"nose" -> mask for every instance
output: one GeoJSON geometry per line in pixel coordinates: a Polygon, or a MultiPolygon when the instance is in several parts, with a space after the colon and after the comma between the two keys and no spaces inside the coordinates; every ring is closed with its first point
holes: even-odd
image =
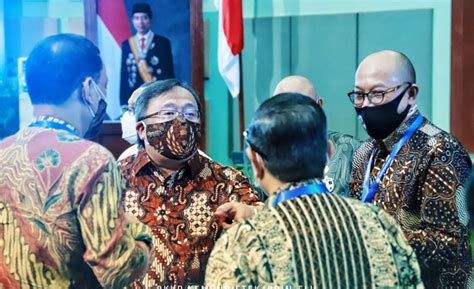
{"type": "Polygon", "coordinates": [[[184,125],[185,123],[186,125],[186,120],[184,114],[181,112],[179,112],[177,118],[177,119],[180,123],[184,125]]]}
{"type": "Polygon", "coordinates": [[[373,103],[370,102],[368,96],[369,95],[365,95],[364,100],[361,107],[367,107],[374,106],[373,103]]]}

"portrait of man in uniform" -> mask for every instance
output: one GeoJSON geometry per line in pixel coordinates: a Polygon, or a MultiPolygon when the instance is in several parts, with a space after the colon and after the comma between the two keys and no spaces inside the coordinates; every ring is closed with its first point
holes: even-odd
{"type": "Polygon", "coordinates": [[[144,83],[159,80],[167,79],[175,77],[172,48],[170,40],[163,36],[156,34],[151,30],[153,18],[152,9],[148,3],[134,3],[132,7],[132,12],[131,21],[136,33],[122,43],[121,73],[120,90],[120,105],[127,105],[127,102],[133,91],[139,87],[144,83]]]}
{"type": "MultiPolygon", "coordinates": [[[[199,95],[201,103],[205,103],[203,90],[204,86],[204,58],[203,35],[202,1],[178,0],[83,0],[85,9],[84,13],[85,31],[86,37],[96,42],[101,54],[104,66],[109,76],[107,87],[107,111],[110,121],[106,121],[97,138],[98,142],[105,145],[117,157],[130,146],[129,142],[122,139],[123,131],[123,118],[126,132],[135,130],[133,111],[129,110],[128,103],[134,91],[145,83],[151,83],[155,80],[176,79],[193,87],[199,95]]],[[[203,143],[205,143],[203,132],[203,143]]]]}

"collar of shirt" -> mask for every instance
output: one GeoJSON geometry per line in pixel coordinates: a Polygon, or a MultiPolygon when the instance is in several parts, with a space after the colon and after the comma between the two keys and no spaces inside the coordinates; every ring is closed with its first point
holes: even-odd
{"type": "Polygon", "coordinates": [[[313,184],[325,184],[322,179],[323,178],[314,178],[310,179],[307,179],[295,182],[285,183],[282,187],[278,188],[275,192],[271,193],[269,197],[265,202],[265,206],[270,207],[272,207],[272,205],[276,197],[279,193],[285,192],[291,190],[297,189],[297,188],[313,184]]]}
{"type": "Polygon", "coordinates": [[[145,43],[147,43],[147,41],[153,33],[151,30],[151,28],[147,33],[142,35],[142,34],[137,33],[136,36],[137,39],[140,43],[140,40],[143,36],[145,39],[145,43]]]}
{"type": "Polygon", "coordinates": [[[416,119],[420,113],[418,109],[416,109],[409,118],[405,121],[393,132],[386,138],[382,141],[383,144],[388,151],[389,152],[391,152],[395,145],[400,139],[410,126],[416,119]]]}
{"type": "Polygon", "coordinates": [[[141,148],[137,154],[135,161],[133,163],[131,170],[132,175],[135,176],[141,171],[146,168],[151,167],[152,171],[160,175],[163,180],[163,184],[169,180],[178,181],[186,175],[187,175],[188,170],[192,179],[201,172],[202,163],[199,154],[197,151],[187,162],[184,168],[177,171],[165,178],[159,171],[159,167],[154,164],[146,152],[144,148],[141,148]]]}
{"type": "Polygon", "coordinates": [[[31,121],[30,125],[38,127],[56,128],[59,129],[64,126],[64,129],[70,133],[77,135],[77,130],[74,126],[67,122],[61,119],[54,116],[46,115],[41,115],[36,117],[31,121]],[[42,124],[40,125],[34,125],[38,123],[42,124]]]}

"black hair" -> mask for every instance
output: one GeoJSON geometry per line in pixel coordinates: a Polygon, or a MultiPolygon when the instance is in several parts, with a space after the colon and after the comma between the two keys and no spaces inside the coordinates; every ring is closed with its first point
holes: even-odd
{"type": "Polygon", "coordinates": [[[89,40],[83,36],[71,34],[59,34],[45,38],[34,47],[27,60],[26,65],[26,81],[32,104],[47,104],[60,105],[67,101],[72,94],[82,83],[89,76],[98,82],[103,65],[100,55],[99,49],[89,40]]]}
{"type": "Polygon", "coordinates": [[[327,141],[326,117],[320,106],[313,99],[297,93],[282,93],[264,101],[257,110],[253,119],[247,131],[246,138],[251,148],[262,156],[265,165],[270,172],[281,181],[288,182],[294,182],[323,176],[326,163],[327,141]]]}
{"type": "MultiPolygon", "coordinates": [[[[150,101],[156,97],[159,97],[163,94],[171,90],[175,87],[180,87],[185,89],[191,93],[195,100],[197,104],[198,108],[200,114],[202,114],[202,110],[199,98],[197,94],[192,87],[176,79],[167,79],[165,80],[156,81],[146,86],[146,87],[137,99],[134,106],[135,118],[137,122],[141,121],[143,117],[144,117],[150,101]]],[[[143,147],[143,141],[138,137],[138,143],[139,147],[143,147]]]]}
{"type": "Polygon", "coordinates": [[[146,13],[151,20],[153,15],[150,5],[147,3],[135,3],[132,8],[132,15],[136,13],[146,13]]]}

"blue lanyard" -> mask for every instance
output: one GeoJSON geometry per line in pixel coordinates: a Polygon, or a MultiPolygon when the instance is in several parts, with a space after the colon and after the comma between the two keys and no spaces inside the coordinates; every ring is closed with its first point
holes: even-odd
{"type": "Polygon", "coordinates": [[[35,120],[30,124],[29,123],[29,127],[38,127],[54,129],[59,130],[64,130],[68,132],[77,136],[78,136],[78,134],[74,128],[69,124],[59,119],[52,117],[47,116],[49,117],[39,118],[35,120]]]}
{"type": "Polygon", "coordinates": [[[304,186],[291,190],[279,193],[276,197],[273,203],[273,207],[277,206],[280,203],[295,198],[305,195],[308,195],[324,193],[330,192],[324,184],[312,184],[310,185],[304,186]]]}
{"type": "Polygon", "coordinates": [[[419,127],[420,127],[423,121],[421,113],[410,126],[399,141],[395,145],[392,151],[388,157],[385,161],[382,167],[372,185],[370,187],[370,182],[371,168],[375,152],[375,149],[372,153],[370,157],[369,162],[367,165],[364,182],[363,189],[363,195],[362,199],[364,203],[372,202],[381,180],[397,154],[402,147],[419,127]]]}

